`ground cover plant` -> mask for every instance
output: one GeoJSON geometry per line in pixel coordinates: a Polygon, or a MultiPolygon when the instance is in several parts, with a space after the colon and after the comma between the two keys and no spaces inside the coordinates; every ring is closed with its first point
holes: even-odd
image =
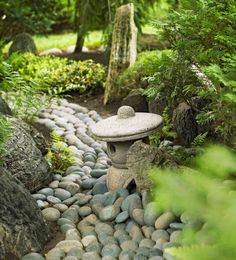
{"type": "Polygon", "coordinates": [[[27,82],[32,80],[37,83],[37,90],[45,92],[51,95],[57,94],[61,94],[75,89],[78,93],[84,93],[88,94],[93,92],[97,88],[102,87],[105,75],[105,71],[102,65],[94,63],[92,60],[80,61],[75,61],[66,59],[62,59],[57,57],[46,56],[42,57],[27,53],[28,54],[14,54],[9,58],[9,62],[14,70],[18,71],[18,72],[27,82]]]}

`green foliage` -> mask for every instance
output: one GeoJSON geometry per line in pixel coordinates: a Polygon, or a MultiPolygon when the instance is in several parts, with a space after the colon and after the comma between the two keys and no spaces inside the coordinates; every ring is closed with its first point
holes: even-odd
{"type": "Polygon", "coordinates": [[[5,62],[0,59],[0,92],[5,100],[11,107],[15,116],[22,118],[28,121],[32,121],[36,113],[38,112],[45,106],[49,103],[50,99],[49,97],[39,91],[39,86],[34,80],[30,79],[27,81],[21,76],[19,72],[13,70],[12,66],[5,62]]]}
{"type": "Polygon", "coordinates": [[[153,145],[159,146],[161,141],[166,140],[175,140],[176,136],[176,133],[174,129],[173,130],[173,125],[167,109],[165,109],[162,114],[163,120],[163,127],[149,137],[150,143],[153,145]]]}
{"type": "Polygon", "coordinates": [[[159,66],[161,65],[162,57],[163,55],[167,55],[169,52],[168,50],[164,50],[162,51],[150,51],[142,52],[138,54],[137,60],[134,65],[133,65],[128,68],[120,75],[118,79],[118,83],[120,86],[122,94],[124,95],[128,93],[133,89],[134,89],[147,86],[147,80],[144,79],[149,76],[154,74],[159,66]]]}
{"type": "Polygon", "coordinates": [[[103,86],[105,72],[102,65],[94,63],[92,60],[80,61],[75,61],[66,59],[62,59],[57,57],[47,56],[39,57],[32,54],[26,53],[28,54],[14,54],[9,58],[9,62],[14,70],[18,71],[21,76],[28,82],[33,80],[38,86],[38,90],[43,91],[52,95],[57,94],[61,94],[73,90],[75,90],[80,93],[85,93],[89,94],[97,88],[103,86]]]}
{"type": "Polygon", "coordinates": [[[141,32],[141,26],[146,22],[149,15],[149,10],[153,5],[156,1],[154,0],[149,0],[145,1],[141,0],[110,0],[106,1],[90,0],[75,0],[75,23],[77,27],[78,37],[76,45],[80,47],[79,45],[82,45],[84,37],[88,34],[89,31],[98,30],[104,30],[104,35],[105,41],[109,46],[111,43],[111,39],[116,9],[122,5],[130,3],[134,3],[135,12],[134,17],[136,25],[141,32]],[[90,18],[93,17],[93,19],[90,18]]]}
{"type": "Polygon", "coordinates": [[[191,105],[192,97],[197,96],[209,101],[204,108],[199,111],[197,118],[199,122],[203,124],[210,121],[216,132],[222,136],[224,141],[228,144],[232,144],[232,136],[235,136],[236,130],[235,104],[236,90],[236,76],[235,72],[236,66],[235,48],[236,44],[236,30],[235,26],[236,20],[235,11],[236,9],[234,0],[225,1],[217,0],[192,0],[190,1],[182,1],[179,9],[170,13],[168,19],[165,23],[157,25],[158,29],[162,30],[164,36],[169,42],[173,51],[172,55],[163,57],[163,61],[161,66],[157,68],[157,72],[150,79],[150,89],[146,92],[149,97],[154,98],[165,98],[170,108],[174,108],[179,102],[185,101],[191,105]]]}
{"type": "Polygon", "coordinates": [[[189,260],[200,260],[198,259],[209,260],[222,259],[231,260],[235,259],[236,255],[235,240],[235,233],[236,223],[235,218],[236,210],[235,206],[236,200],[236,185],[235,181],[236,169],[236,157],[234,153],[228,149],[222,146],[211,146],[206,149],[205,153],[197,157],[194,169],[164,169],[166,170],[154,169],[152,172],[152,177],[156,187],[154,191],[154,196],[158,206],[162,210],[172,210],[178,215],[184,214],[189,216],[190,221],[184,228],[179,244],[181,246],[165,250],[170,254],[173,255],[178,259],[189,260]],[[197,229],[190,223],[197,220],[204,224],[197,229]]]}
{"type": "MultiPolygon", "coordinates": [[[[10,122],[9,121],[9,120],[1,115],[0,118],[0,156],[2,156],[4,155],[6,151],[5,150],[5,144],[11,135],[11,131],[12,131],[10,122]]],[[[1,160],[0,162],[1,164],[1,160]]]]}
{"type": "Polygon", "coordinates": [[[194,138],[194,139],[191,144],[192,147],[198,147],[203,145],[206,139],[208,132],[204,132],[206,133],[200,134],[194,138]]]}
{"type": "Polygon", "coordinates": [[[64,174],[67,168],[73,165],[74,161],[74,152],[70,149],[69,149],[64,141],[64,139],[55,132],[51,133],[52,142],[51,147],[48,152],[46,158],[50,164],[54,173],[64,174]]]}
{"type": "Polygon", "coordinates": [[[13,36],[17,34],[22,32],[35,33],[43,33],[49,31],[56,18],[57,11],[61,8],[61,0],[42,0],[39,5],[38,0],[9,0],[7,1],[1,1],[0,4],[0,40],[7,42],[11,40],[13,36]]]}

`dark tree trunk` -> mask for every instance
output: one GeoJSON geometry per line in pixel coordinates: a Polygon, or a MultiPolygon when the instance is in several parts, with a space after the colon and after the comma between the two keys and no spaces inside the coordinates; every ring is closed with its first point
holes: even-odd
{"type": "Polygon", "coordinates": [[[78,31],[76,44],[75,48],[74,53],[81,53],[82,51],[82,50],[84,43],[84,35],[81,35],[80,31],[79,33],[78,31]]]}

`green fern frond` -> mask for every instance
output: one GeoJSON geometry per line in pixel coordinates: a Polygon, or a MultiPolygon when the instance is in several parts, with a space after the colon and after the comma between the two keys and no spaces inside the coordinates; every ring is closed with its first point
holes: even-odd
{"type": "Polygon", "coordinates": [[[194,139],[191,144],[192,147],[198,147],[203,145],[206,139],[208,132],[207,132],[200,134],[194,138],[194,139]]]}

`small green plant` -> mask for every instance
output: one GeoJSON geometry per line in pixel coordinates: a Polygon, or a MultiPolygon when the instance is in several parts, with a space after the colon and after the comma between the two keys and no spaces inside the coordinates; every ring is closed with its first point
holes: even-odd
{"type": "MultiPolygon", "coordinates": [[[[8,139],[10,138],[12,131],[11,125],[8,119],[7,118],[0,115],[0,157],[4,155],[5,151],[5,145],[8,139]]],[[[1,164],[1,159],[0,162],[1,164]]]]}
{"type": "Polygon", "coordinates": [[[177,259],[186,260],[212,260],[219,259],[232,260],[236,258],[235,240],[236,236],[235,232],[236,224],[235,216],[236,212],[235,204],[236,202],[236,184],[235,180],[236,172],[236,157],[234,153],[226,147],[220,146],[209,146],[204,153],[198,156],[192,169],[188,168],[181,169],[155,169],[150,173],[155,184],[154,197],[160,210],[173,210],[178,217],[183,213],[191,217],[189,224],[187,223],[178,242],[179,246],[167,249],[166,252],[177,259]],[[204,224],[196,228],[190,222],[197,220],[204,224]]]}
{"type": "Polygon", "coordinates": [[[168,50],[165,50],[161,51],[150,51],[142,52],[138,55],[137,60],[134,65],[133,65],[128,68],[120,75],[118,79],[118,83],[121,87],[121,92],[124,96],[129,93],[132,89],[142,88],[146,88],[148,84],[147,80],[145,80],[145,77],[152,75],[155,73],[160,63],[162,55],[169,52],[168,50]]]}
{"type": "Polygon", "coordinates": [[[198,147],[203,146],[204,142],[205,143],[208,132],[204,132],[206,133],[200,134],[194,138],[193,142],[191,144],[192,147],[198,147]]]}
{"type": "Polygon", "coordinates": [[[166,107],[163,112],[162,114],[163,120],[163,127],[149,137],[150,143],[154,145],[159,146],[160,142],[166,139],[168,140],[172,140],[172,141],[176,139],[176,133],[173,127],[173,125],[170,116],[168,112],[168,108],[166,107]]]}
{"type": "Polygon", "coordinates": [[[53,131],[51,134],[52,142],[51,147],[49,150],[46,158],[50,164],[54,173],[63,174],[64,174],[66,170],[68,167],[73,165],[74,161],[74,152],[70,149],[69,149],[64,141],[64,139],[55,132],[53,131]]]}
{"type": "Polygon", "coordinates": [[[14,54],[10,56],[9,61],[14,70],[18,71],[21,77],[22,77],[28,82],[33,81],[37,83],[38,89],[40,91],[42,91],[51,95],[60,94],[71,91],[71,90],[75,90],[79,93],[84,93],[89,94],[93,92],[96,88],[103,87],[104,80],[105,76],[105,72],[103,66],[95,63],[91,60],[81,61],[77,61],[69,60],[65,58],[60,58],[56,57],[48,56],[39,57],[32,54],[26,53],[28,54],[14,54]]]}

